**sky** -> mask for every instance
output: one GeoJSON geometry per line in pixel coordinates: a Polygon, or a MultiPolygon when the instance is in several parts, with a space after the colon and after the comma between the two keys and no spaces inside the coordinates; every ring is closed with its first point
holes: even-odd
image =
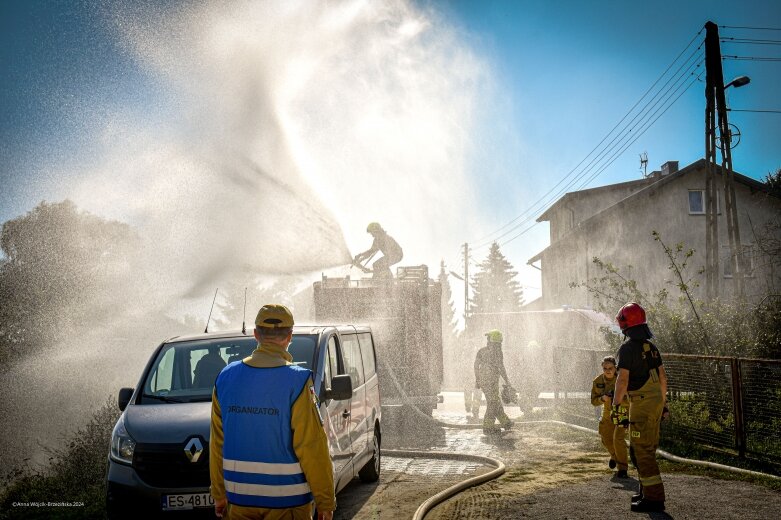
{"type": "MultiPolygon", "coordinates": [[[[405,247],[405,264],[425,263],[435,272],[442,260],[449,270],[463,274],[463,243],[470,243],[472,273],[494,239],[517,270],[526,302],[539,297],[539,273],[526,261],[548,245],[548,226],[533,221],[564,192],[641,178],[640,154],[648,154],[648,173],[675,159],[682,167],[704,156],[704,77],[696,49],[704,38],[703,24],[709,19],[719,25],[721,36],[765,41],[722,43],[722,54],[750,59],[724,61],[724,79],[750,75],[750,85],[728,91],[728,105],[735,110],[780,110],[781,61],[763,61],[756,58],[781,58],[781,19],[781,1],[534,1],[302,2],[269,3],[237,2],[225,10],[215,3],[139,2],[106,4],[2,0],[0,8],[0,223],[23,214],[43,200],[56,201],[68,197],[90,212],[154,229],[178,217],[177,232],[186,238],[165,251],[172,255],[187,249],[207,207],[223,206],[221,217],[237,202],[214,184],[227,170],[240,169],[227,147],[263,171],[297,171],[272,178],[286,181],[299,199],[311,201],[324,228],[341,227],[343,244],[353,255],[369,247],[366,223],[377,220],[405,247]],[[586,169],[617,123],[619,129],[646,106],[649,125],[634,127],[632,137],[586,169]],[[244,113],[249,105],[264,117],[253,119],[244,113]],[[171,202],[174,209],[161,214],[152,209],[171,202]],[[195,196],[201,206],[184,210],[195,196]]],[[[741,133],[741,143],[732,151],[735,170],[758,180],[781,167],[781,113],[731,112],[728,117],[741,133]]],[[[455,305],[460,313],[463,284],[451,277],[455,305]]],[[[199,271],[204,287],[212,283],[212,264],[199,271]]],[[[227,248],[226,230],[217,228],[212,237],[227,248]]],[[[235,227],[238,235],[250,235],[255,223],[235,227]]]]}

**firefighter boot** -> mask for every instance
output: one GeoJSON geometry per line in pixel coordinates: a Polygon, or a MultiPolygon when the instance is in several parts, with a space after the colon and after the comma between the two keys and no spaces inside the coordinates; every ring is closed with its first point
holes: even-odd
{"type": "Polygon", "coordinates": [[[639,488],[639,493],[632,495],[631,500],[632,503],[640,501],[643,497],[643,488],[642,483],[640,483],[639,488]]]}
{"type": "Polygon", "coordinates": [[[611,458],[608,463],[608,465],[610,469],[614,469],[616,466],[616,462],[615,460],[611,458]]]}
{"type": "Polygon", "coordinates": [[[650,500],[646,498],[642,498],[637,502],[633,502],[631,505],[631,511],[636,512],[660,512],[665,510],[665,505],[664,501],[660,501],[650,500]]]}
{"type": "Polygon", "coordinates": [[[614,474],[615,478],[629,478],[628,475],[627,470],[619,470],[614,474]]]}

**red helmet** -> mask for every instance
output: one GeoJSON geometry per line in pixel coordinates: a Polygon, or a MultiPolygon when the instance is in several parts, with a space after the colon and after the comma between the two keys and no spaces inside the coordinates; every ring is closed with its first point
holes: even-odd
{"type": "Polygon", "coordinates": [[[646,314],[644,309],[637,303],[631,302],[624,305],[619,311],[616,317],[617,322],[622,331],[628,328],[640,325],[646,324],[646,314]]]}

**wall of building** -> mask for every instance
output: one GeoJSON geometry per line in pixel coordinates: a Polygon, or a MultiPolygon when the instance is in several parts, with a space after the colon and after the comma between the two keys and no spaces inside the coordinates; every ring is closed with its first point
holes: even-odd
{"type": "Polygon", "coordinates": [[[646,187],[657,179],[648,178],[577,192],[568,193],[558,206],[552,209],[549,216],[550,226],[550,238],[552,244],[564,236],[572,229],[601,211],[615,204],[621,200],[646,187]]]}
{"type": "MultiPolygon", "coordinates": [[[[592,263],[592,258],[597,257],[618,267],[625,276],[636,280],[643,291],[652,293],[666,288],[674,298],[679,295],[675,274],[668,269],[669,261],[660,244],[653,239],[651,231],[658,231],[666,245],[673,248],[679,243],[684,243],[684,250],[694,249],[695,253],[688,261],[687,275],[700,283],[700,287],[692,289],[697,297],[704,297],[704,276],[697,273],[705,264],[705,215],[689,215],[689,190],[705,189],[705,169],[694,169],[649,186],[640,196],[618,204],[589,220],[554,243],[541,254],[543,306],[549,309],[567,305],[578,307],[589,307],[594,303],[584,288],[573,289],[568,286],[573,282],[582,282],[601,275],[597,266],[592,263]]],[[[760,229],[768,220],[781,218],[781,200],[736,181],[736,192],[742,243],[746,245],[756,242],[751,229],[760,229]]],[[[768,273],[758,269],[753,276],[745,279],[745,294],[750,298],[767,293],[768,273]]],[[[720,180],[719,193],[721,213],[718,217],[719,245],[725,256],[728,252],[727,228],[724,211],[723,188],[720,180]]],[[[735,281],[722,275],[720,277],[722,298],[733,298],[736,293],[735,281]]],[[[723,274],[724,262],[719,266],[723,274]]]]}

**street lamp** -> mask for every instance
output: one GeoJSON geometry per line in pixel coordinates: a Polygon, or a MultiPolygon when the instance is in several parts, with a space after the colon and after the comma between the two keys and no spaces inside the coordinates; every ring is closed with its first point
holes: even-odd
{"type": "Polygon", "coordinates": [[[725,90],[731,86],[738,88],[746,85],[750,83],[750,78],[746,75],[737,77],[724,86],[725,90]]]}

